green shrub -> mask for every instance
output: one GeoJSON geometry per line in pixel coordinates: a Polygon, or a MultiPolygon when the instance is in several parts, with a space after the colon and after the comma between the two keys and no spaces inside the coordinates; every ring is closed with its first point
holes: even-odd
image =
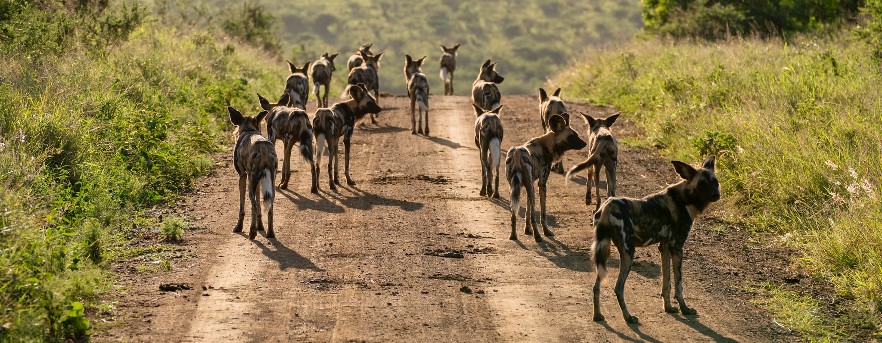
{"type": "Polygon", "coordinates": [[[161,223],[160,230],[162,234],[165,241],[172,242],[178,242],[182,240],[182,238],[186,224],[182,218],[176,217],[170,217],[172,218],[167,218],[161,223]]]}
{"type": "Polygon", "coordinates": [[[247,1],[242,4],[241,11],[231,8],[227,10],[221,24],[221,26],[226,33],[232,36],[270,52],[277,53],[280,51],[280,45],[278,41],[278,36],[276,32],[277,21],[276,17],[266,11],[264,6],[247,1]]]}

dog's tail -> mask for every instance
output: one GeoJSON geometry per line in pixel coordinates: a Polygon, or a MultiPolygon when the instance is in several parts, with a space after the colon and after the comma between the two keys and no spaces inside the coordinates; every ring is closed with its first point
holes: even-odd
{"type": "Polygon", "coordinates": [[[499,166],[501,153],[500,148],[501,143],[499,138],[495,137],[490,140],[489,144],[489,148],[491,156],[491,168],[495,170],[499,166]]]}
{"type": "Polygon", "coordinates": [[[428,87],[424,88],[420,88],[416,93],[416,101],[420,108],[424,111],[429,111],[428,96],[428,87]]]}
{"type": "Polygon", "coordinates": [[[594,214],[595,236],[592,247],[593,258],[599,281],[605,277],[606,271],[607,260],[610,254],[611,237],[606,225],[600,221],[602,213],[607,207],[603,207],[594,214]]]}
{"type": "Polygon", "coordinates": [[[441,67],[440,72],[440,77],[444,83],[449,83],[450,81],[450,74],[447,69],[446,67],[441,67]]]}
{"type": "Polygon", "coordinates": [[[261,178],[261,184],[264,206],[269,209],[271,205],[272,207],[274,196],[274,189],[272,177],[275,172],[269,168],[265,168],[263,171],[263,174],[261,178]]]}
{"type": "Polygon", "coordinates": [[[573,166],[567,173],[564,179],[569,182],[572,181],[572,177],[577,173],[592,167],[596,164],[599,159],[599,154],[596,150],[589,158],[582,162],[573,166]]]}
{"type": "MultiPolygon", "coordinates": [[[[302,158],[307,162],[311,164],[313,163],[314,156],[313,151],[314,151],[313,142],[313,133],[312,129],[305,129],[301,130],[300,139],[300,147],[299,147],[302,158]]],[[[309,122],[306,119],[305,122],[309,122]]]]}

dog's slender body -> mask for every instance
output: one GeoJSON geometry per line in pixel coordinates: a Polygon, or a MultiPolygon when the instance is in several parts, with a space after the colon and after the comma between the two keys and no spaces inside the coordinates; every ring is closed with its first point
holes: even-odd
{"type": "Polygon", "coordinates": [[[473,83],[472,92],[472,102],[480,107],[484,109],[491,109],[499,107],[501,100],[501,94],[497,86],[498,83],[502,83],[505,79],[500,74],[496,72],[495,67],[498,62],[492,62],[488,59],[483,64],[476,79],[473,83]]]}
{"type": "Polygon", "coordinates": [[[588,169],[589,171],[585,201],[586,206],[591,204],[591,193],[592,183],[596,190],[596,196],[597,198],[595,210],[599,209],[601,202],[599,184],[601,168],[605,169],[608,197],[615,197],[616,187],[617,153],[617,142],[611,132],[610,128],[621,113],[616,113],[604,119],[597,119],[591,116],[580,113],[589,126],[588,139],[588,146],[589,158],[573,167],[567,172],[566,179],[569,180],[573,174],[583,170],[588,169]]]}
{"type": "Polygon", "coordinates": [[[523,145],[509,149],[506,160],[507,179],[511,187],[511,232],[510,239],[517,240],[516,228],[517,214],[519,206],[520,187],[526,188],[528,201],[525,222],[525,234],[533,234],[536,241],[541,242],[542,238],[536,226],[534,213],[535,201],[533,183],[538,180],[539,188],[540,212],[540,219],[543,231],[546,236],[553,236],[552,232],[548,230],[546,220],[546,186],[553,162],[560,160],[565,151],[583,149],[588,144],[579,137],[578,133],[571,128],[563,117],[559,115],[553,115],[549,120],[551,131],[539,137],[534,138],[523,145]]]}
{"type": "Polygon", "coordinates": [[[410,55],[406,55],[404,71],[405,75],[409,98],[410,98],[412,121],[412,134],[422,134],[429,135],[429,84],[426,75],[422,73],[421,66],[425,59],[425,56],[418,60],[413,60],[410,55]],[[423,119],[425,116],[425,131],[423,128],[423,119]],[[417,116],[419,118],[417,126],[417,116]]]}
{"type": "MultiPolygon", "coordinates": [[[[371,90],[374,94],[375,103],[379,98],[379,82],[378,73],[380,66],[379,62],[385,52],[382,52],[374,55],[361,51],[360,53],[363,59],[363,64],[349,71],[347,89],[357,84],[363,84],[370,92],[371,90]]],[[[370,113],[371,124],[377,124],[376,118],[375,118],[378,113],[370,113]]]]}
{"type": "Polygon", "coordinates": [[[288,77],[286,81],[285,93],[287,93],[289,97],[289,103],[285,104],[287,106],[296,107],[305,110],[305,107],[308,100],[309,90],[309,80],[308,73],[310,62],[306,62],[302,68],[298,68],[290,62],[286,61],[288,63],[291,74],[288,77]]]}
{"type": "Polygon", "coordinates": [[[348,88],[350,100],[334,104],[330,109],[319,109],[313,121],[316,133],[318,161],[319,165],[324,146],[328,146],[330,158],[328,168],[330,183],[329,187],[333,190],[339,183],[337,163],[337,142],[342,136],[344,145],[345,173],[347,184],[351,186],[356,184],[350,175],[350,162],[351,140],[356,123],[370,113],[377,113],[381,111],[374,98],[363,84],[356,84],[348,88]]]}
{"type": "Polygon", "coordinates": [[[328,107],[328,102],[329,86],[331,82],[333,73],[336,69],[335,68],[334,60],[338,56],[338,52],[330,55],[326,52],[321,55],[320,59],[316,60],[312,65],[309,74],[312,79],[313,85],[314,86],[313,90],[317,100],[317,108],[324,108],[328,107]],[[320,86],[324,86],[324,92],[322,97],[319,93],[320,86]]]}
{"type": "Polygon", "coordinates": [[[453,83],[454,79],[454,74],[456,67],[456,59],[457,51],[461,44],[456,44],[451,48],[441,45],[442,54],[440,60],[440,77],[444,85],[444,95],[454,95],[453,83]]]}
{"type": "Polygon", "coordinates": [[[286,92],[280,98],[277,103],[273,104],[258,94],[259,101],[262,108],[269,113],[266,117],[267,125],[267,139],[274,144],[280,138],[283,142],[283,158],[282,177],[278,187],[282,189],[286,189],[290,180],[291,170],[290,162],[293,146],[298,143],[302,158],[309,165],[311,176],[311,192],[317,193],[317,179],[313,155],[314,149],[313,144],[313,129],[306,111],[295,107],[290,107],[284,104],[289,103],[289,97],[286,92]]]}
{"type": "Polygon", "coordinates": [[[482,187],[480,193],[481,196],[486,196],[495,198],[499,198],[499,184],[500,146],[504,136],[504,132],[501,120],[499,116],[502,105],[494,109],[490,110],[483,109],[472,103],[477,118],[475,124],[475,143],[479,150],[482,169],[482,187]],[[491,182],[494,176],[495,171],[495,187],[491,182]]]}
{"type": "Polygon", "coordinates": [[[228,106],[228,110],[231,122],[237,126],[237,139],[234,151],[234,165],[239,177],[240,204],[238,220],[233,232],[242,232],[245,212],[244,206],[246,187],[251,205],[251,224],[249,232],[249,239],[255,239],[257,231],[264,231],[262,219],[260,195],[264,196],[262,201],[267,208],[267,238],[274,238],[273,219],[274,182],[278,161],[273,144],[261,135],[259,130],[260,124],[267,114],[266,110],[254,117],[243,116],[238,110],[228,106]]]}
{"type": "MultiPolygon", "coordinates": [[[[558,88],[550,97],[543,88],[539,88],[540,112],[540,118],[543,129],[543,132],[548,132],[550,129],[548,125],[548,121],[551,116],[556,114],[563,116],[565,120],[569,123],[570,119],[567,107],[560,97],[561,88],[558,88]]],[[[555,162],[552,166],[552,171],[563,174],[564,170],[562,162],[555,162]]]]}
{"type": "Polygon", "coordinates": [[[596,270],[596,279],[593,290],[594,321],[606,320],[600,310],[600,287],[605,276],[607,260],[610,254],[610,243],[614,244],[619,252],[620,258],[620,270],[615,289],[616,296],[625,320],[629,323],[636,324],[639,320],[627,310],[624,298],[624,285],[630,271],[636,247],[643,247],[658,243],[662,258],[662,294],[665,311],[671,313],[680,312],[685,315],[696,315],[697,311],[688,307],[683,296],[682,271],[683,248],[695,218],[713,202],[720,199],[719,183],[715,175],[715,156],[710,156],[702,164],[701,168],[697,170],[688,164],[677,161],[672,161],[675,170],[684,179],[680,182],[667,187],[664,191],[639,199],[612,197],[606,200],[594,215],[595,227],[595,235],[592,252],[596,270]],[[672,264],[673,268],[675,295],[679,308],[672,306],[670,298],[672,264]]]}

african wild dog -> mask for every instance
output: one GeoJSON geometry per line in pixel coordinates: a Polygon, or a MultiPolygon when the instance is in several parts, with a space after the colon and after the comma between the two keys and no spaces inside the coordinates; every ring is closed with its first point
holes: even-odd
{"type": "Polygon", "coordinates": [[[426,76],[422,73],[421,66],[427,56],[425,56],[418,60],[413,60],[410,55],[406,55],[404,71],[411,105],[412,125],[412,134],[418,133],[423,134],[423,112],[425,112],[425,135],[429,135],[429,84],[426,76]],[[417,125],[417,109],[417,105],[419,108],[419,125],[417,125]]]}
{"type": "Polygon", "coordinates": [[[299,143],[301,156],[310,167],[311,177],[311,192],[317,193],[317,180],[313,155],[313,130],[307,113],[302,109],[286,106],[289,101],[289,95],[285,92],[275,104],[271,103],[259,94],[257,94],[261,107],[269,113],[266,118],[267,124],[267,137],[271,143],[275,143],[277,139],[281,139],[284,145],[283,156],[282,178],[278,187],[285,190],[289,183],[291,171],[290,166],[292,150],[295,143],[299,143]]]}
{"type": "Polygon", "coordinates": [[[606,274],[606,263],[610,253],[610,241],[616,246],[620,256],[620,270],[615,289],[616,296],[626,322],[638,324],[638,318],[628,312],[624,298],[624,284],[628,276],[633,260],[635,247],[642,247],[657,243],[662,256],[662,293],[665,311],[671,313],[678,313],[678,308],[672,306],[670,299],[670,275],[672,261],[673,265],[675,296],[683,315],[696,315],[697,311],[687,306],[683,296],[682,271],[683,248],[693,223],[697,216],[712,203],[720,199],[719,183],[715,173],[715,156],[710,156],[702,164],[701,168],[697,170],[688,164],[678,161],[672,161],[675,170],[684,179],[678,183],[667,187],[664,191],[639,199],[611,197],[604,202],[599,211],[594,214],[595,230],[595,238],[592,247],[594,261],[596,268],[596,280],[593,288],[594,320],[601,321],[605,319],[600,310],[600,286],[606,274]]]}
{"type": "Polygon", "coordinates": [[[338,52],[330,55],[326,52],[321,55],[321,58],[313,63],[309,74],[312,79],[314,87],[314,93],[317,99],[317,108],[324,108],[328,107],[328,100],[329,86],[331,82],[333,73],[336,69],[335,68],[334,59],[338,56],[338,52]],[[324,95],[320,97],[319,92],[320,86],[324,86],[324,95]]]}
{"type": "Polygon", "coordinates": [[[495,108],[500,105],[501,97],[497,84],[503,82],[504,78],[496,72],[495,67],[498,62],[491,63],[491,60],[487,59],[480,68],[478,78],[473,82],[472,95],[472,102],[483,108],[495,108]]]}
{"type": "Polygon", "coordinates": [[[310,64],[310,62],[306,62],[303,68],[297,68],[292,62],[287,61],[291,73],[286,80],[285,93],[289,94],[289,103],[284,105],[299,108],[305,110],[309,92],[309,80],[307,75],[310,64]]]}
{"type": "Polygon", "coordinates": [[[589,126],[588,139],[588,144],[589,158],[586,160],[576,165],[567,172],[566,179],[569,180],[573,174],[585,169],[589,169],[594,173],[589,173],[585,201],[586,206],[591,204],[591,194],[592,182],[596,190],[597,201],[595,211],[599,208],[601,204],[599,187],[600,173],[601,167],[605,168],[606,174],[607,189],[608,197],[615,197],[616,185],[617,151],[617,143],[610,130],[610,128],[621,113],[616,113],[604,119],[598,119],[580,112],[580,114],[589,126]]]}
{"type": "MultiPolygon", "coordinates": [[[[379,97],[379,84],[378,73],[380,65],[379,62],[385,52],[383,52],[373,55],[362,51],[360,53],[364,61],[362,65],[350,70],[348,77],[348,84],[347,89],[357,84],[364,84],[367,89],[374,92],[374,98],[376,102],[379,97]]],[[[376,113],[370,112],[371,124],[377,124],[375,117],[376,113]]],[[[343,93],[348,95],[348,90],[343,93]]]]}
{"type": "Polygon", "coordinates": [[[363,52],[368,54],[372,54],[370,50],[372,43],[368,43],[363,45],[357,49],[356,53],[350,56],[347,62],[348,72],[355,68],[361,66],[364,60],[361,54],[363,52]]]}
{"type": "Polygon", "coordinates": [[[503,105],[491,110],[482,109],[477,104],[472,104],[477,118],[475,124],[475,143],[480,152],[480,156],[482,169],[482,187],[480,193],[481,196],[486,196],[495,198],[499,198],[499,177],[500,147],[504,134],[502,123],[499,117],[500,111],[503,105]],[[491,184],[494,174],[495,169],[495,187],[491,184]]]}
{"type": "Polygon", "coordinates": [[[327,114],[324,108],[317,112],[314,121],[318,147],[317,152],[320,156],[323,152],[322,140],[327,143],[331,155],[329,163],[329,179],[331,175],[331,160],[334,164],[333,181],[329,188],[335,189],[334,184],[340,184],[337,175],[337,159],[336,155],[337,149],[336,144],[338,139],[342,136],[344,145],[345,175],[348,185],[355,185],[355,181],[351,178],[349,169],[351,140],[356,123],[369,113],[379,113],[381,109],[374,98],[363,84],[356,84],[346,88],[351,100],[334,104],[330,109],[334,115],[327,114]]]}
{"type": "Polygon", "coordinates": [[[533,184],[537,179],[539,184],[540,218],[543,231],[546,236],[553,236],[552,232],[548,230],[546,222],[546,184],[550,173],[551,163],[560,160],[565,151],[582,149],[587,145],[569,125],[561,115],[553,115],[549,120],[551,131],[541,136],[533,138],[523,145],[509,149],[506,160],[506,167],[507,177],[511,190],[511,225],[512,229],[510,239],[517,240],[516,220],[519,207],[520,187],[526,188],[528,204],[526,208],[525,231],[527,235],[533,234],[536,241],[541,242],[542,238],[536,226],[534,213],[535,201],[533,184]]]}
{"type": "Polygon", "coordinates": [[[454,73],[456,66],[455,56],[457,55],[457,51],[461,44],[457,44],[450,48],[440,44],[442,54],[440,60],[440,76],[445,88],[444,95],[454,95],[453,86],[454,73]]]}
{"type": "Polygon", "coordinates": [[[338,171],[338,145],[340,137],[343,135],[344,119],[336,112],[330,108],[319,108],[316,112],[313,121],[313,125],[315,129],[317,149],[316,156],[316,168],[315,166],[316,180],[319,176],[321,167],[321,159],[327,146],[329,158],[327,171],[329,180],[329,186],[330,190],[336,190],[336,184],[339,184],[338,171]]]}
{"type": "MultiPolygon", "coordinates": [[[[569,123],[570,120],[568,111],[566,106],[559,96],[562,88],[558,88],[550,98],[543,88],[539,88],[540,114],[540,118],[543,129],[543,132],[547,132],[551,129],[548,126],[548,120],[551,115],[558,114],[564,116],[564,119],[569,123]]],[[[564,170],[562,162],[555,162],[552,166],[552,171],[563,174],[564,170]]]]}
{"type": "Polygon", "coordinates": [[[237,139],[234,151],[234,166],[239,176],[240,206],[238,220],[233,232],[242,232],[245,212],[244,208],[246,184],[251,205],[251,224],[249,232],[249,239],[255,239],[257,231],[264,231],[259,197],[262,193],[264,204],[267,208],[267,217],[268,225],[267,238],[274,238],[273,219],[274,181],[278,162],[273,144],[261,135],[259,129],[260,123],[267,114],[266,110],[254,117],[246,116],[232,107],[228,106],[228,110],[231,122],[238,127],[237,132],[237,139]]]}

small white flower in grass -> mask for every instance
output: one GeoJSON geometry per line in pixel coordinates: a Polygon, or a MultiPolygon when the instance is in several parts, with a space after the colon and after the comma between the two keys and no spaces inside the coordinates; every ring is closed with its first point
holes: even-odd
{"type": "Polygon", "coordinates": [[[831,168],[831,169],[836,170],[838,169],[838,165],[837,165],[833,162],[830,160],[826,160],[825,162],[825,166],[826,165],[831,168]]]}

